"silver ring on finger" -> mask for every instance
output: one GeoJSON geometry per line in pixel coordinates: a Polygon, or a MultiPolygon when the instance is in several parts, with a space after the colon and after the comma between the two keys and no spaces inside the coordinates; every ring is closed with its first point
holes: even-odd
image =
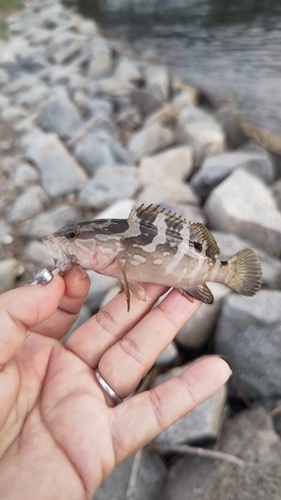
{"type": "Polygon", "coordinates": [[[120,398],[109,385],[101,375],[98,369],[96,369],[95,372],[96,377],[99,384],[102,388],[113,400],[117,405],[121,403],[122,403],[123,399],[120,398]]]}

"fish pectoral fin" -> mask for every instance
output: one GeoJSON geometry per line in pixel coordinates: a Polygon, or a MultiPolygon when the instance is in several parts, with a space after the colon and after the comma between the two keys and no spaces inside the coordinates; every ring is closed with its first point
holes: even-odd
{"type": "Polygon", "coordinates": [[[125,266],[122,264],[120,264],[120,268],[123,276],[123,280],[119,280],[120,289],[121,291],[124,290],[126,296],[127,304],[127,312],[131,311],[130,310],[130,292],[129,283],[126,276],[125,266]]]}
{"type": "Polygon", "coordinates": [[[128,281],[129,289],[138,299],[142,301],[146,301],[146,293],[144,287],[138,283],[134,281],[128,281]]]}
{"type": "Polygon", "coordinates": [[[214,300],[213,294],[206,284],[202,284],[198,285],[184,287],[180,289],[179,288],[180,293],[186,297],[190,301],[194,302],[193,298],[195,298],[207,304],[212,304],[214,300]]]}

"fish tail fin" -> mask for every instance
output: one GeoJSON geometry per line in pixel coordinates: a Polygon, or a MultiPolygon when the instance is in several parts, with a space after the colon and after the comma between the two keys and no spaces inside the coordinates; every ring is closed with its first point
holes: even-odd
{"type": "Polygon", "coordinates": [[[238,293],[247,296],[251,296],[255,295],[261,286],[262,276],[262,270],[260,261],[258,256],[254,250],[250,248],[243,249],[229,259],[228,263],[231,267],[233,271],[225,284],[238,293]]]}

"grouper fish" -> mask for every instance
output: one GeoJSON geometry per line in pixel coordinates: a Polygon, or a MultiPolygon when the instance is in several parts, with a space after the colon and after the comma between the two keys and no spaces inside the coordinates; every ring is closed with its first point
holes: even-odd
{"type": "Polygon", "coordinates": [[[214,298],[206,283],[213,281],[223,283],[235,291],[246,296],[254,296],[261,286],[262,271],[259,259],[255,251],[248,247],[225,261],[219,259],[220,250],[213,236],[203,224],[187,222],[184,218],[153,205],[146,207],[142,205],[137,209],[132,211],[127,219],[97,219],[69,224],[43,239],[44,243],[49,250],[61,275],[78,265],[85,269],[117,278],[125,292],[127,301],[127,309],[130,310],[130,292],[142,301],[147,298],[141,282],[150,282],[176,288],[189,300],[199,299],[205,303],[211,304],[214,298]]]}

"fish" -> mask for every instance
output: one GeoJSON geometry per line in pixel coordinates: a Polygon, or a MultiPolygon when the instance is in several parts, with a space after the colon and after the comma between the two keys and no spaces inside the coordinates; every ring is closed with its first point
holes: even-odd
{"type": "Polygon", "coordinates": [[[130,308],[130,292],[139,299],[145,301],[146,295],[143,283],[149,282],[175,288],[190,301],[198,299],[207,304],[213,304],[214,297],[206,282],[220,282],[242,295],[249,296],[255,295],[261,286],[262,270],[258,254],[251,248],[245,248],[226,260],[219,260],[220,250],[214,238],[206,226],[201,223],[190,223],[182,216],[152,204],[146,207],[142,205],[136,209],[132,209],[127,219],[96,219],[68,224],[52,234],[44,237],[43,241],[53,258],[57,268],[64,274],[76,266],[105,275],[117,278],[126,296],[128,312],[130,308]]]}

